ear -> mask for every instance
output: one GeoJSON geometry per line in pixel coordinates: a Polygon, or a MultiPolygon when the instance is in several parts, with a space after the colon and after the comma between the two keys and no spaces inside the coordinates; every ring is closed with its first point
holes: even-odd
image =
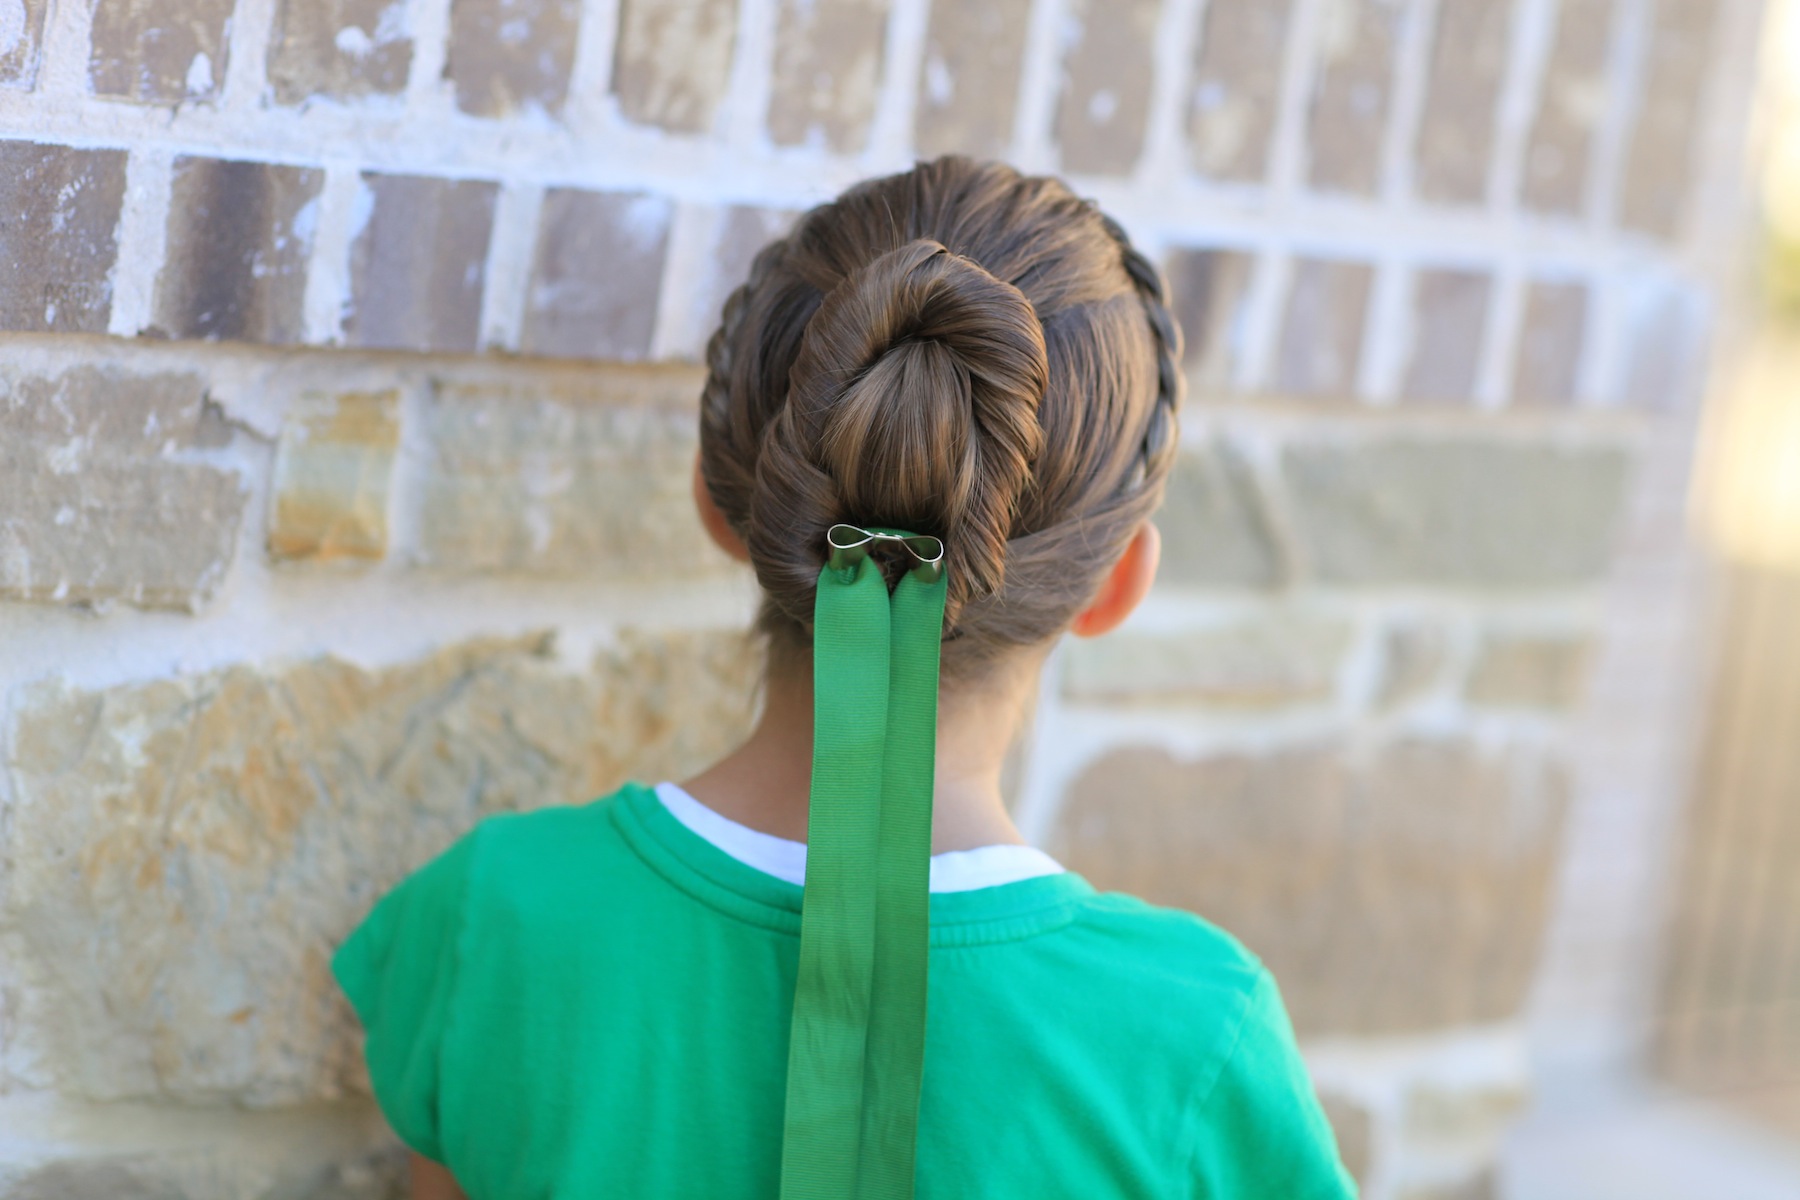
{"type": "Polygon", "coordinates": [[[700,521],[713,542],[732,559],[747,564],[750,560],[749,553],[743,542],[732,528],[712,498],[704,480],[700,457],[696,454],[692,476],[692,493],[700,521]]]}
{"type": "Polygon", "coordinates": [[[1076,616],[1070,628],[1077,637],[1096,637],[1115,629],[1137,608],[1150,590],[1160,558],[1160,534],[1156,526],[1146,521],[1138,530],[1121,557],[1108,574],[1089,606],[1076,616]]]}

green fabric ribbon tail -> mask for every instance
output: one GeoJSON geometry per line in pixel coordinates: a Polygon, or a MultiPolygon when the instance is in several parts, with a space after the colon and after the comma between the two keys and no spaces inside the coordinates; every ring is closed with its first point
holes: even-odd
{"type": "Polygon", "coordinates": [[[934,538],[837,526],[832,530],[833,558],[818,578],[814,633],[815,737],[799,967],[792,1015],[780,1200],[910,1200],[913,1194],[915,1150],[926,1024],[929,917],[929,866],[939,662],[946,591],[941,546],[934,538]],[[918,562],[891,592],[868,549],[876,543],[903,543],[918,562]]]}

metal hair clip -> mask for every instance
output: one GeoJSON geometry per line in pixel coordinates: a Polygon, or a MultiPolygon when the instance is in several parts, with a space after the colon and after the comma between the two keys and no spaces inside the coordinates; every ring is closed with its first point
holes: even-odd
{"type": "Polygon", "coordinates": [[[933,536],[904,534],[882,530],[870,530],[840,522],[830,527],[826,536],[830,550],[828,564],[832,570],[845,570],[853,567],[866,557],[876,542],[895,543],[905,548],[915,561],[913,572],[925,583],[935,583],[942,575],[945,550],[941,540],[933,536]]]}

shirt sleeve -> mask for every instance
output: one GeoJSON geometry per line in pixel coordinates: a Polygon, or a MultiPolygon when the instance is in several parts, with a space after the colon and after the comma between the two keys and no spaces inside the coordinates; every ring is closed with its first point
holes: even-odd
{"type": "Polygon", "coordinates": [[[1333,1133],[1323,1113],[1297,1047],[1288,1016],[1272,976],[1264,969],[1247,1001],[1234,1044],[1199,1107],[1193,1157],[1194,1195],[1205,1200],[1354,1200],[1358,1189],[1340,1161],[1333,1133]]]}
{"type": "Polygon", "coordinates": [[[451,1017],[463,911],[475,841],[472,831],[387,893],[333,955],[332,970],[366,1030],[365,1054],[374,1095],[393,1129],[408,1147],[433,1161],[444,1162],[438,1119],[442,1047],[451,1017]]]}

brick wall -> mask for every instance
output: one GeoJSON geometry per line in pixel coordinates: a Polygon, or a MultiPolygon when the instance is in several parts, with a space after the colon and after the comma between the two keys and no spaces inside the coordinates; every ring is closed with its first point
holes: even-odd
{"type": "Polygon", "coordinates": [[[1125,633],[1058,654],[1015,783],[1024,828],[1097,881],[1197,909],[1239,932],[1278,972],[1342,1143],[1373,1198],[1490,1196],[1498,1134],[1525,1099],[1543,1029],[1587,1047],[1622,1020],[1631,918],[1656,850],[1640,837],[1632,883],[1582,883],[1611,836],[1655,814],[1667,707],[1640,706],[1620,733],[1588,698],[1679,691],[1678,502],[1736,209],[1734,174],[1756,0],[739,0],[0,0],[0,1163],[0,1197],[388,1197],[398,1178],[325,957],[374,896],[484,812],[587,798],[622,778],[674,775],[721,751],[748,717],[750,581],[705,547],[686,501],[699,347],[755,247],[853,179],[955,149],[1069,174],[1164,262],[1188,338],[1185,452],[1165,516],[1165,578],[1125,633]]]}

